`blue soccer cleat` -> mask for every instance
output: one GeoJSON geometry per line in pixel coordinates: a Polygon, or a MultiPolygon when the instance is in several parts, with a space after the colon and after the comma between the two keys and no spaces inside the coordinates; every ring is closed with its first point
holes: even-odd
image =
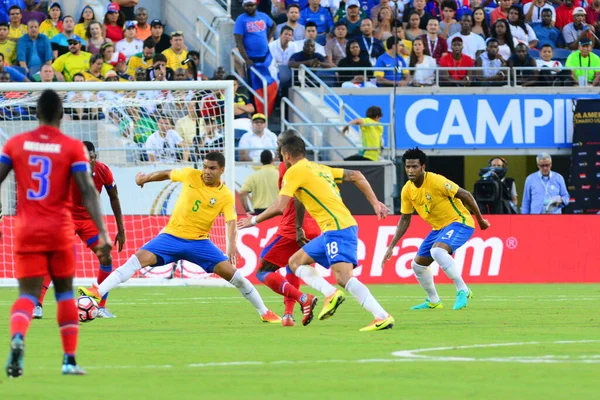
{"type": "Polygon", "coordinates": [[[443,304],[442,304],[441,300],[436,303],[432,303],[429,299],[427,299],[422,303],[417,305],[410,308],[410,310],[417,310],[443,308],[443,304]]]}
{"type": "Polygon", "coordinates": [[[15,335],[12,340],[10,346],[10,351],[8,360],[6,364],[6,373],[9,378],[15,378],[20,376],[23,374],[24,354],[24,341],[22,335],[15,335]]]}
{"type": "Polygon", "coordinates": [[[469,289],[468,291],[462,290],[458,291],[456,296],[456,300],[453,308],[454,310],[458,310],[466,308],[468,303],[468,300],[472,298],[473,297],[472,290],[469,289]]]}
{"type": "Polygon", "coordinates": [[[84,370],[79,366],[75,364],[69,364],[65,363],[62,367],[62,374],[65,375],[85,375],[87,374],[85,370],[84,370]]]}

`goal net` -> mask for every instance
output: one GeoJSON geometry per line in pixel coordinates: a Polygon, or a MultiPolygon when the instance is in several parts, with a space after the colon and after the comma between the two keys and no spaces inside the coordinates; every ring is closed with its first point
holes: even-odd
{"type": "MultiPolygon", "coordinates": [[[[141,188],[135,185],[135,174],[190,166],[202,169],[202,158],[210,151],[224,151],[227,162],[223,180],[235,194],[234,165],[233,104],[233,81],[189,81],[171,82],[124,82],[29,84],[6,84],[0,90],[0,146],[11,136],[37,128],[36,101],[43,89],[52,88],[60,94],[64,102],[63,132],[82,141],[90,141],[96,148],[97,160],[109,166],[113,173],[118,190],[126,234],[126,243],[122,253],[113,248],[113,270],[121,265],[145,243],[156,236],[166,225],[180,192],[181,184],[169,181],[150,183],[141,188]]],[[[143,269],[129,284],[186,284],[219,285],[225,283],[213,274],[207,274],[200,266],[181,260],[171,264],[143,269]]],[[[0,226],[3,237],[0,243],[0,284],[14,285],[13,227],[17,202],[14,175],[12,172],[1,187],[2,219],[0,226]]],[[[75,236],[77,265],[76,278],[78,284],[95,282],[99,264],[96,257],[79,238],[75,236]]],[[[227,244],[226,229],[223,216],[219,216],[210,232],[211,240],[225,252],[227,244]]],[[[115,238],[117,228],[109,197],[104,189],[100,196],[105,219],[111,238],[115,238]]]]}

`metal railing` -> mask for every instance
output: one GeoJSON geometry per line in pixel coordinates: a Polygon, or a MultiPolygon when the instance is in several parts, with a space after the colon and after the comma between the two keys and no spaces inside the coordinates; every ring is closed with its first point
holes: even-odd
{"type": "Polygon", "coordinates": [[[257,71],[253,65],[249,69],[261,80],[263,89],[263,96],[259,95],[251,86],[246,80],[246,77],[239,74],[236,69],[236,61],[242,65],[244,72],[248,70],[246,62],[241,55],[237,49],[232,49],[230,57],[231,57],[231,61],[232,73],[236,78],[240,84],[244,86],[254,97],[258,101],[263,104],[264,113],[268,120],[269,115],[268,104],[268,98],[267,81],[265,77],[257,71]]]}
{"type": "Polygon", "coordinates": [[[199,53],[200,53],[200,65],[201,71],[205,72],[205,51],[207,51],[213,55],[217,61],[220,60],[220,53],[221,49],[220,40],[220,36],[216,30],[212,27],[213,26],[200,16],[197,16],[196,23],[196,39],[200,42],[201,46],[199,53]],[[215,49],[210,44],[210,38],[214,36],[215,42],[215,49]]]}
{"type": "Polygon", "coordinates": [[[552,68],[526,67],[520,67],[514,68],[511,72],[512,77],[514,82],[518,84],[517,74],[521,71],[535,71],[539,72],[546,71],[551,71],[551,77],[553,72],[553,76],[563,71],[570,71],[572,74],[573,81],[580,87],[593,86],[590,82],[588,77],[590,71],[594,71],[596,75],[600,73],[600,67],[563,67],[552,68]],[[578,72],[582,72],[579,75],[578,72]],[[573,76],[573,72],[575,75],[577,76],[573,76]],[[582,78],[588,78],[586,79],[580,79],[582,78]]]}
{"type": "MultiPolygon", "coordinates": [[[[310,119],[287,98],[281,98],[281,108],[280,110],[281,114],[280,123],[282,132],[287,129],[292,128],[298,130],[295,127],[300,125],[298,123],[294,123],[287,120],[286,115],[286,105],[302,120],[310,124],[310,119]]],[[[313,138],[312,142],[307,138],[305,133],[302,135],[304,140],[310,145],[309,147],[314,150],[315,156],[315,161],[319,160],[320,149],[316,149],[314,142],[321,146],[323,145],[324,137],[323,131],[313,125],[311,126],[313,127],[312,131],[317,133],[314,136],[319,140],[318,142],[313,138]]]]}
{"type": "Polygon", "coordinates": [[[231,1],[233,0],[216,0],[216,3],[223,7],[227,14],[227,18],[230,19],[231,17],[231,1]]]}

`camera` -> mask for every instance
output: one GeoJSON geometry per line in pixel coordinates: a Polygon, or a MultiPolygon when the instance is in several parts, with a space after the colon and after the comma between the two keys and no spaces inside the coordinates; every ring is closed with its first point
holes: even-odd
{"type": "Polygon", "coordinates": [[[511,194],[510,185],[512,185],[512,179],[508,182],[503,182],[503,178],[505,178],[507,170],[506,168],[488,167],[480,169],[479,173],[480,179],[474,183],[474,197],[480,209],[483,214],[517,214],[517,209],[512,201],[511,194]]]}

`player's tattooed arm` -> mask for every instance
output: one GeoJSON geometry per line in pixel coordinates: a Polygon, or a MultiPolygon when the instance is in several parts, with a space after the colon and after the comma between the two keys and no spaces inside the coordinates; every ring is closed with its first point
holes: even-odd
{"type": "Polygon", "coordinates": [[[372,206],[375,212],[379,219],[382,219],[388,216],[389,211],[385,205],[378,200],[371,186],[364,176],[360,171],[343,169],[343,173],[342,182],[353,182],[364,195],[372,206]]]}
{"type": "Polygon", "coordinates": [[[81,193],[82,200],[85,207],[97,228],[100,233],[100,243],[98,251],[97,250],[98,255],[109,254],[112,247],[111,241],[108,236],[107,230],[103,220],[101,206],[98,193],[93,183],[91,174],[87,171],[73,172],[73,177],[81,193]]]}
{"type": "Polygon", "coordinates": [[[470,212],[474,214],[476,218],[481,229],[483,230],[487,229],[490,225],[489,221],[484,219],[476,202],[474,198],[470,192],[462,188],[459,188],[457,194],[456,192],[455,198],[460,199],[470,212]]]}
{"type": "Polygon", "coordinates": [[[394,248],[398,242],[406,232],[411,224],[412,214],[401,214],[400,220],[397,226],[395,234],[386,252],[382,261],[382,267],[385,262],[389,260],[392,255],[394,248]]]}
{"type": "Polygon", "coordinates": [[[156,171],[149,174],[145,174],[141,172],[136,175],[136,184],[142,188],[145,183],[152,182],[162,181],[170,179],[171,170],[164,170],[162,171],[156,171]]]}
{"type": "Polygon", "coordinates": [[[296,215],[295,221],[296,229],[296,240],[301,247],[305,245],[308,241],[305,235],[305,233],[302,227],[303,225],[305,213],[306,210],[303,204],[294,196],[294,200],[296,215]]]}
{"type": "Polygon", "coordinates": [[[116,245],[118,242],[118,251],[121,252],[125,243],[126,239],[124,226],[121,207],[117,189],[116,185],[111,188],[107,190],[110,200],[111,208],[113,212],[117,226],[118,230],[114,243],[116,245]]]}

